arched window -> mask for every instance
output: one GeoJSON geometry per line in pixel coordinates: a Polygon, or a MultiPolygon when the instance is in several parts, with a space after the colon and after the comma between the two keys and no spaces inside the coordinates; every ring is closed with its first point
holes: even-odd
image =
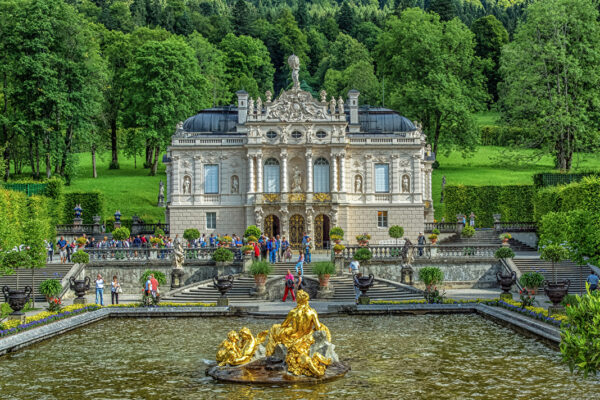
{"type": "Polygon", "coordinates": [[[314,167],[314,193],[326,193],[330,192],[330,188],[329,177],[330,171],[329,162],[324,158],[319,158],[315,160],[314,167]]]}
{"type": "Polygon", "coordinates": [[[280,193],[280,174],[279,163],[275,158],[270,158],[265,161],[264,166],[264,189],[263,189],[265,193],[280,193]]]}

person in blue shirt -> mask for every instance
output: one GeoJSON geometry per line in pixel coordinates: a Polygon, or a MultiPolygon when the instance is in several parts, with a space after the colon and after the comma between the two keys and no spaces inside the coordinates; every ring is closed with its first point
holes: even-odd
{"type": "Polygon", "coordinates": [[[215,245],[215,238],[213,233],[212,232],[209,238],[209,243],[210,247],[214,247],[215,245]]]}
{"type": "Polygon", "coordinates": [[[277,243],[275,239],[276,238],[271,238],[267,243],[267,250],[269,254],[269,261],[272,263],[276,263],[277,243]]]}
{"type": "Polygon", "coordinates": [[[67,242],[64,238],[62,235],[57,243],[57,247],[59,248],[59,252],[62,265],[66,262],[67,256],[67,242]]]}
{"type": "Polygon", "coordinates": [[[593,291],[598,289],[598,286],[600,279],[596,274],[592,271],[588,277],[587,280],[587,282],[590,286],[590,291],[593,291]]]}
{"type": "Polygon", "coordinates": [[[276,239],[277,257],[277,261],[280,262],[281,262],[281,251],[282,243],[281,239],[279,235],[276,235],[276,239]]]}
{"type": "Polygon", "coordinates": [[[311,263],[311,238],[309,237],[307,237],[305,242],[304,243],[305,261],[307,264],[311,263]]]}

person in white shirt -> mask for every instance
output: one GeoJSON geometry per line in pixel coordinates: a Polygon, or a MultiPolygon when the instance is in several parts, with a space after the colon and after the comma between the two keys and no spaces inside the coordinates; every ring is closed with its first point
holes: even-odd
{"type": "Polygon", "coordinates": [[[99,273],[95,282],[96,286],[96,304],[102,305],[103,307],[103,299],[104,281],[99,273]]]}

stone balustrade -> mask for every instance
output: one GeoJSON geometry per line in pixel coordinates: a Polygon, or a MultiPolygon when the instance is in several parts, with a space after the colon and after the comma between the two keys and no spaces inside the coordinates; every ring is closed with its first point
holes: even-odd
{"type": "MultiPolygon", "coordinates": [[[[174,248],[161,248],[131,247],[129,248],[83,248],[82,250],[90,255],[90,263],[95,263],[111,261],[137,261],[160,260],[173,260],[174,248]]],[[[204,248],[184,248],[185,260],[211,260],[213,252],[218,248],[215,247],[208,247],[204,248]]],[[[242,261],[242,251],[238,248],[227,248],[234,253],[234,261],[242,261]]]]}
{"type": "Polygon", "coordinates": [[[442,233],[452,233],[459,232],[460,230],[456,222],[425,222],[425,233],[431,233],[434,229],[438,229],[442,233]]]}
{"type": "Polygon", "coordinates": [[[501,222],[497,221],[493,223],[495,231],[500,232],[537,232],[537,222],[501,222]]]}
{"type": "MultiPolygon", "coordinates": [[[[413,244],[409,251],[414,259],[432,259],[455,258],[493,258],[498,246],[470,244],[464,245],[434,245],[429,244],[421,246],[413,244]]],[[[373,255],[372,260],[401,260],[402,257],[403,245],[379,245],[366,247],[356,246],[347,246],[342,253],[343,257],[348,260],[353,259],[354,255],[359,248],[368,248],[373,255]]]]}

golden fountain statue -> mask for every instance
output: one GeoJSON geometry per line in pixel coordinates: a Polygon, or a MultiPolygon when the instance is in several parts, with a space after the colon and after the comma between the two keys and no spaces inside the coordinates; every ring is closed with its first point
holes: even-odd
{"type": "Polygon", "coordinates": [[[344,375],[350,368],[340,362],[331,343],[331,335],[328,328],[320,322],[316,311],[309,306],[309,294],[301,290],[297,294],[297,306],[289,312],[283,323],[274,325],[268,330],[260,332],[255,338],[247,327],[242,328],[239,333],[231,331],[219,347],[216,358],[218,365],[208,369],[206,373],[217,379],[238,382],[275,382],[304,380],[304,381],[333,379],[344,375]],[[262,345],[268,334],[269,339],[265,349],[262,345]]]}

